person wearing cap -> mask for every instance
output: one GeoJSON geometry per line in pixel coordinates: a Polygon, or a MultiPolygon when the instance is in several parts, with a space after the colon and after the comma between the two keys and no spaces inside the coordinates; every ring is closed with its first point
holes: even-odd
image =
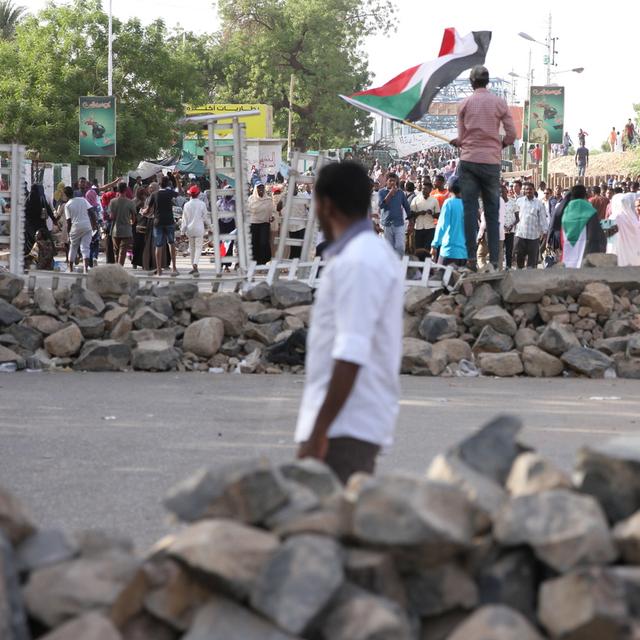
{"type": "Polygon", "coordinates": [[[466,246],[469,258],[469,266],[472,270],[478,268],[475,259],[477,248],[479,199],[481,195],[485,213],[490,261],[496,269],[499,261],[500,231],[499,215],[500,199],[500,177],[502,149],[512,144],[516,137],[515,126],[507,104],[505,100],[487,90],[489,79],[489,71],[483,66],[476,66],[471,70],[470,81],[475,92],[461,103],[458,110],[458,136],[450,143],[460,149],[460,160],[458,172],[460,188],[464,205],[466,246]],[[502,124],[505,134],[502,139],[499,131],[502,124]]]}
{"type": "Polygon", "coordinates": [[[181,230],[182,235],[187,237],[189,242],[189,250],[192,262],[192,269],[189,274],[195,277],[199,276],[198,266],[202,250],[205,230],[208,226],[207,217],[208,213],[205,203],[199,199],[200,191],[199,187],[194,185],[189,188],[187,192],[190,198],[183,208],[181,230]]]}

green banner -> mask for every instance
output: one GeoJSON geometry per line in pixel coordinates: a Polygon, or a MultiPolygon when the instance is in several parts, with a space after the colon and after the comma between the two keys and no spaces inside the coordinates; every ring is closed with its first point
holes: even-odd
{"type": "Polygon", "coordinates": [[[116,96],[100,97],[85,96],[79,98],[79,155],[87,157],[116,157],[116,96]]]}
{"type": "Polygon", "coordinates": [[[530,91],[529,116],[529,142],[533,144],[561,144],[563,140],[564,112],[564,87],[554,86],[532,86],[530,91]]]}

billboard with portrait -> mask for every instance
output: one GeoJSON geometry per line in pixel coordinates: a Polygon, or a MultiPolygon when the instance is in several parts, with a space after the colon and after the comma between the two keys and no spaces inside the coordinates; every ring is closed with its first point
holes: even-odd
{"type": "Polygon", "coordinates": [[[79,98],[79,155],[86,157],[116,157],[116,98],[112,96],[103,97],[85,96],[79,98]]]}
{"type": "Polygon", "coordinates": [[[528,125],[529,129],[529,142],[533,144],[559,144],[563,143],[564,110],[565,88],[558,86],[532,86],[530,92],[528,125]]]}

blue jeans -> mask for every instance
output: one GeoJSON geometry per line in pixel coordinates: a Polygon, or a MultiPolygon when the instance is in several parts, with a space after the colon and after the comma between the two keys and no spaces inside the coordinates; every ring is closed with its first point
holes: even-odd
{"type": "Polygon", "coordinates": [[[499,222],[500,174],[500,165],[478,163],[465,161],[461,161],[459,167],[459,184],[464,207],[465,225],[465,236],[469,261],[476,261],[477,245],[477,238],[479,227],[479,197],[482,197],[486,223],[490,262],[498,268],[500,235],[499,222]]]}
{"type": "Polygon", "coordinates": [[[586,172],[586,165],[578,165],[578,176],[580,177],[584,177],[586,172]]]}
{"type": "Polygon", "coordinates": [[[403,257],[405,252],[405,229],[404,224],[400,226],[388,226],[384,228],[384,237],[391,245],[393,249],[397,252],[400,257],[403,257]]]}

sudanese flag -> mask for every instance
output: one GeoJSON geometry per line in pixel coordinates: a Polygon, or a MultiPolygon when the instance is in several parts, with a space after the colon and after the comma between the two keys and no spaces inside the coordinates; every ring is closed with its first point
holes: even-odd
{"type": "Polygon", "coordinates": [[[341,95],[344,100],[361,109],[398,121],[416,121],[426,114],[431,103],[441,88],[451,83],[464,71],[476,65],[484,64],[492,33],[488,31],[471,32],[462,38],[454,28],[446,28],[438,58],[408,69],[381,87],[357,93],[349,97],[341,95]]]}

